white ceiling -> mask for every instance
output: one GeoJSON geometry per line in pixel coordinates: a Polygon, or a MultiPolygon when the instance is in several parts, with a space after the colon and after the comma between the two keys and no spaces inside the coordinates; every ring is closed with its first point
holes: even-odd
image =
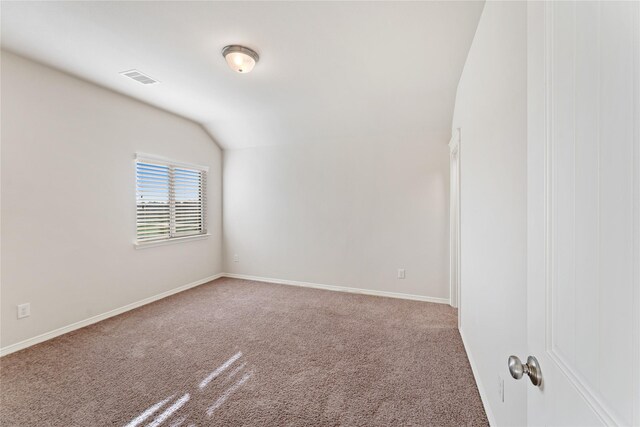
{"type": "Polygon", "coordinates": [[[449,133],[457,84],[483,6],[482,2],[9,2],[1,3],[2,47],[201,123],[224,149],[281,144],[295,144],[336,140],[375,140],[449,133]],[[227,44],[243,44],[259,52],[261,59],[251,74],[235,74],[228,68],[220,52],[227,44]],[[146,86],[122,76],[118,72],[135,68],[162,82],[146,86]]]}

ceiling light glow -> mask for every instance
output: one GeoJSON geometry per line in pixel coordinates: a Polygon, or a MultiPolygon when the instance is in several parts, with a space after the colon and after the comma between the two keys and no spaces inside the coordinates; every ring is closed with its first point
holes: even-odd
{"type": "Polygon", "coordinates": [[[254,51],[241,45],[228,45],[221,51],[227,63],[231,69],[239,73],[249,73],[255,66],[259,59],[259,55],[254,51]]]}

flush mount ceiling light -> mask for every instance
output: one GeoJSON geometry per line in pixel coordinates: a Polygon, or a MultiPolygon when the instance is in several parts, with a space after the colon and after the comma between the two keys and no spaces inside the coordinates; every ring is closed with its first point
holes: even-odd
{"type": "Polygon", "coordinates": [[[231,69],[239,73],[248,73],[252,70],[259,59],[259,55],[254,51],[241,45],[228,45],[222,51],[222,53],[225,58],[227,63],[231,69]]]}

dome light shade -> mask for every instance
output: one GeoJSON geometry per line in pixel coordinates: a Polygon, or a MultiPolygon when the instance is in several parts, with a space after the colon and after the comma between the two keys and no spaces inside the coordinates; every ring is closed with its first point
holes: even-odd
{"type": "Polygon", "coordinates": [[[228,45],[221,51],[227,63],[231,69],[239,73],[248,73],[252,70],[259,59],[259,55],[254,51],[248,48],[238,45],[228,45]]]}

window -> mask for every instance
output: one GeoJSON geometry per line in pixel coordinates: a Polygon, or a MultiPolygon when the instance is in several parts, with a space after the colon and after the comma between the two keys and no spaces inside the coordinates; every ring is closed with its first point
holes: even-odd
{"type": "Polygon", "coordinates": [[[136,245],[148,244],[203,235],[207,234],[205,219],[206,195],[206,178],[207,168],[203,167],[172,162],[146,156],[136,155],[136,245]]]}

